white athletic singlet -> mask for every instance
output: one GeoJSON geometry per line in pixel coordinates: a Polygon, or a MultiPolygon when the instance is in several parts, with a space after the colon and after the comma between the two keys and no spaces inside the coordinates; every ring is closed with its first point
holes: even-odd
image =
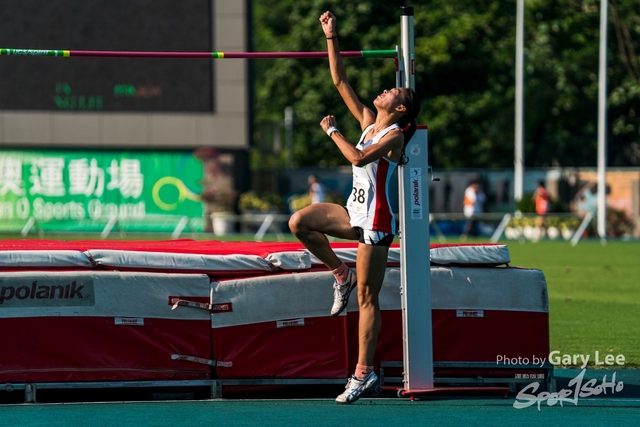
{"type": "MultiPolygon", "coordinates": [[[[381,231],[390,234],[396,234],[396,229],[394,217],[390,204],[388,194],[388,186],[391,176],[398,164],[385,157],[381,158],[362,167],[353,166],[353,188],[347,204],[347,208],[349,212],[351,226],[369,230],[381,231]]],[[[377,142],[392,129],[399,128],[396,123],[383,130],[367,141],[363,141],[369,131],[374,126],[373,124],[364,129],[356,148],[361,150],[377,142]]]]}

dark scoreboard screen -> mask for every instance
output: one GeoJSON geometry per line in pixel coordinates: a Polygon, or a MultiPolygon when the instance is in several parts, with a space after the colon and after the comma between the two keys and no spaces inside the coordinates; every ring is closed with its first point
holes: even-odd
{"type": "MultiPolygon", "coordinates": [[[[172,59],[0,56],[0,110],[101,111],[194,112],[213,111],[212,59],[172,59]]],[[[189,51],[210,52],[212,48],[212,0],[0,0],[0,48],[31,49],[137,51],[189,51]]]]}

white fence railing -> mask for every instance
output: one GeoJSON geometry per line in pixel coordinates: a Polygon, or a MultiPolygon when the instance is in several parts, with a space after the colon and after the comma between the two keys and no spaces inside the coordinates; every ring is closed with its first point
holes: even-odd
{"type": "MultiPolygon", "coordinates": [[[[501,239],[524,241],[534,241],[542,239],[564,239],[576,245],[593,219],[592,215],[588,214],[581,216],[569,213],[556,213],[545,215],[543,222],[536,214],[504,213],[483,213],[471,217],[481,228],[480,237],[485,237],[493,243],[501,239]]],[[[154,216],[149,218],[134,220],[130,219],[106,218],[91,221],[92,231],[85,231],[80,223],[75,229],[64,228],[64,230],[48,227],[46,222],[30,218],[26,220],[3,220],[4,225],[13,224],[11,227],[0,230],[5,233],[19,233],[23,238],[36,233],[41,237],[47,234],[84,232],[88,234],[97,233],[103,240],[116,233],[123,237],[131,233],[169,234],[172,239],[177,239],[186,234],[202,234],[205,217],[192,218],[185,216],[154,216]],[[132,225],[138,223],[139,227],[132,225]]],[[[239,228],[243,234],[253,234],[254,241],[262,241],[267,234],[274,235],[279,242],[287,239],[289,214],[271,213],[246,213],[237,215],[228,213],[213,213],[210,219],[214,236],[234,235],[239,228]]],[[[469,219],[461,213],[431,213],[429,217],[432,233],[432,239],[443,243],[451,239],[457,240],[459,236],[449,230],[451,223],[458,223],[458,229],[469,219]],[[448,226],[445,233],[441,229],[446,222],[448,226]]]]}
{"type": "Polygon", "coordinates": [[[582,216],[572,213],[553,213],[542,216],[535,214],[524,214],[518,213],[486,213],[476,214],[469,218],[461,213],[444,213],[430,214],[430,223],[437,239],[441,242],[446,242],[447,238],[446,234],[441,231],[439,223],[448,222],[459,222],[463,223],[471,219],[480,224],[483,231],[482,236],[490,236],[490,241],[495,243],[503,237],[510,240],[524,241],[528,240],[535,241],[545,238],[550,239],[563,239],[569,241],[574,245],[580,240],[593,218],[589,212],[582,216]]]}

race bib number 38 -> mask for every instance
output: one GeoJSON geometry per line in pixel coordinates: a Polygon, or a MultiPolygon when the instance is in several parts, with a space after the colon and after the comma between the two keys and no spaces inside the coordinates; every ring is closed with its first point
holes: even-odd
{"type": "Polygon", "coordinates": [[[368,187],[364,184],[359,182],[355,182],[348,202],[348,206],[351,211],[362,214],[366,213],[366,208],[368,204],[368,187]]]}

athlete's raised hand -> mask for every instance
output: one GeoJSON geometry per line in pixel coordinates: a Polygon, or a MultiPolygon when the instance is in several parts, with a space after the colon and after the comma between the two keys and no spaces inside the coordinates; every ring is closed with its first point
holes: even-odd
{"type": "Polygon", "coordinates": [[[322,25],[322,28],[325,35],[328,38],[337,36],[336,29],[336,18],[330,11],[326,11],[321,15],[319,19],[322,25]]]}

